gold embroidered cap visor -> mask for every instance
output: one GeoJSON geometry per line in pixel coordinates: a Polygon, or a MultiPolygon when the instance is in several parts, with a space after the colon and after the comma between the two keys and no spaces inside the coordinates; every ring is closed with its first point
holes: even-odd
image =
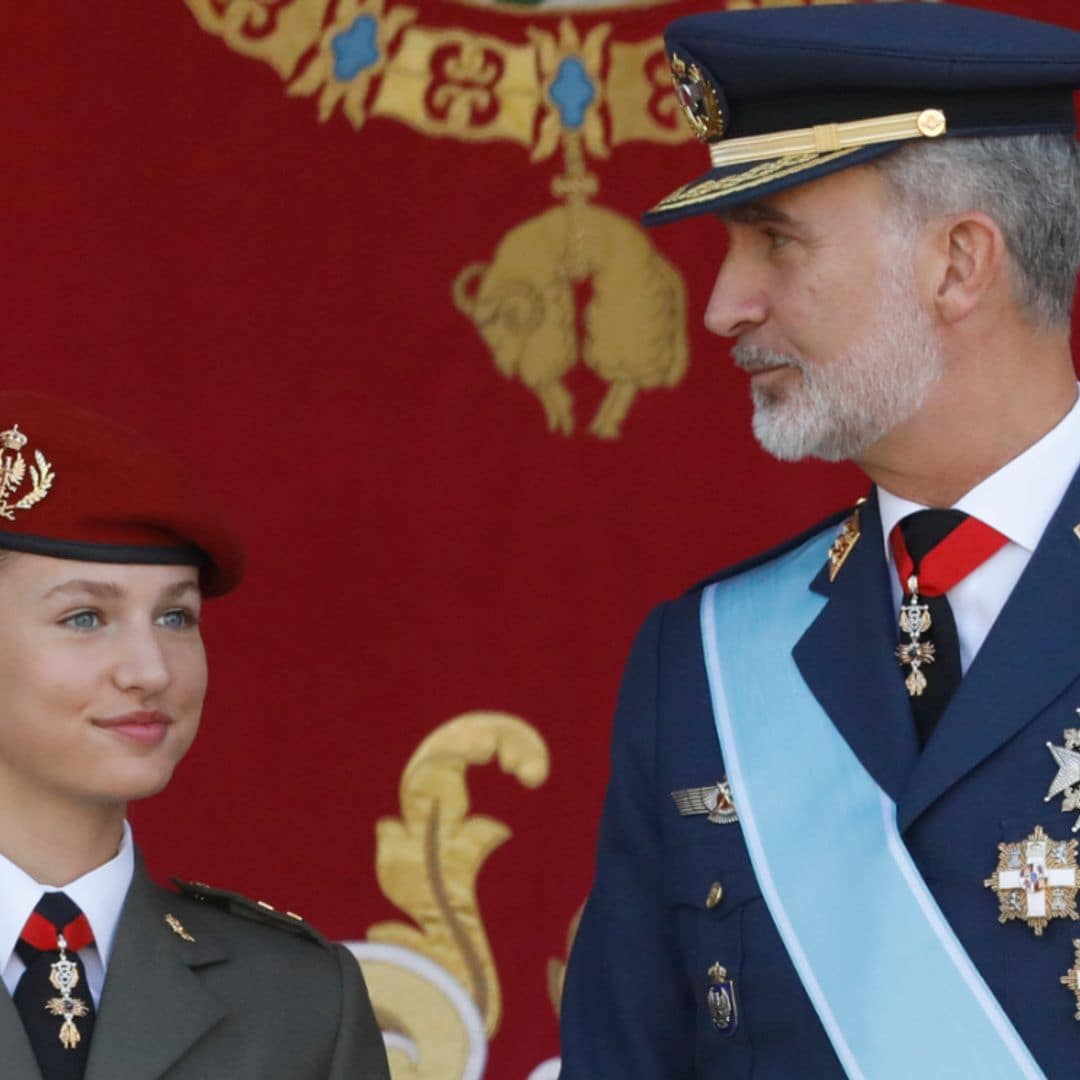
{"type": "Polygon", "coordinates": [[[911,143],[968,137],[1075,132],[1073,89],[1080,85],[1080,33],[1023,18],[937,3],[869,3],[710,13],[676,20],[665,34],[676,100],[693,135],[704,145],[711,170],[674,191],[643,216],[650,226],[704,213],[718,213],[846,168],[866,163],[911,143]]]}

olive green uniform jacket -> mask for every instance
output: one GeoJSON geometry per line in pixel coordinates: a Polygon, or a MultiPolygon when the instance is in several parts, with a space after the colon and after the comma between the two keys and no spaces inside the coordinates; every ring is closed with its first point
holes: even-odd
{"type": "MultiPolygon", "coordinates": [[[[357,962],[344,947],[328,944],[303,923],[256,907],[252,902],[209,890],[204,900],[163,890],[152,882],[139,861],[121,914],[93,1032],[85,1080],[390,1080],[384,1048],[357,962]]],[[[41,1074],[19,1016],[8,993],[0,983],[0,1070],[6,1080],[40,1080],[41,1074]]]]}

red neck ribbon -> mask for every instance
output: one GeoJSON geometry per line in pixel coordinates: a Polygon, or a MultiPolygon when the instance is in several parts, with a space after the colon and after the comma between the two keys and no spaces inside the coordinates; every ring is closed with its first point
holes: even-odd
{"type": "MultiPolygon", "coordinates": [[[[974,517],[968,517],[922,558],[918,576],[918,590],[921,595],[934,597],[943,595],[1003,547],[1008,541],[1006,536],[974,517]]],[[[891,532],[890,541],[902,591],[908,593],[908,579],[914,572],[914,562],[907,550],[901,528],[898,523],[891,532]]]]}
{"type": "MultiPolygon", "coordinates": [[[[21,939],[43,952],[56,950],[58,946],[58,930],[48,919],[34,911],[27,921],[20,935],[21,939]]],[[[60,931],[64,936],[67,949],[77,951],[93,943],[94,939],[90,925],[84,914],[80,914],[60,931]]]]}

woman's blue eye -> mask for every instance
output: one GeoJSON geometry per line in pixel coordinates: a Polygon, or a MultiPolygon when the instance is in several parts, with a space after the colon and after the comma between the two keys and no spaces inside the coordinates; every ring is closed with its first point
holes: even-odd
{"type": "Polygon", "coordinates": [[[197,620],[193,613],[184,609],[173,609],[162,614],[158,620],[159,625],[176,630],[185,629],[196,624],[197,620]]]}
{"type": "Polygon", "coordinates": [[[95,629],[102,624],[99,614],[93,611],[80,611],[69,616],[63,620],[65,625],[77,630],[86,631],[95,629]]]}

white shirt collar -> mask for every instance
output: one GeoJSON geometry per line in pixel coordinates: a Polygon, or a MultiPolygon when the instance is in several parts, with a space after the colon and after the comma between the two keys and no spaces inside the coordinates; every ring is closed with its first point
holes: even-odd
{"type": "MultiPolygon", "coordinates": [[[[119,850],[112,859],[63,887],[63,891],[77,904],[89,921],[103,965],[108,963],[122,906],[133,877],[134,869],[134,849],[130,825],[125,821],[119,850]]],[[[55,891],[56,887],[42,885],[0,853],[0,970],[6,965],[26,921],[44,892],[55,891]]]]}
{"type": "MultiPolygon", "coordinates": [[[[1080,398],[1059,423],[1039,440],[960,498],[954,508],[978,518],[1030,553],[1034,550],[1076,471],[1080,468],[1080,398]]],[[[878,486],[878,496],[886,558],[891,564],[890,533],[897,522],[907,515],[927,508],[895,495],[878,486]]]]}

